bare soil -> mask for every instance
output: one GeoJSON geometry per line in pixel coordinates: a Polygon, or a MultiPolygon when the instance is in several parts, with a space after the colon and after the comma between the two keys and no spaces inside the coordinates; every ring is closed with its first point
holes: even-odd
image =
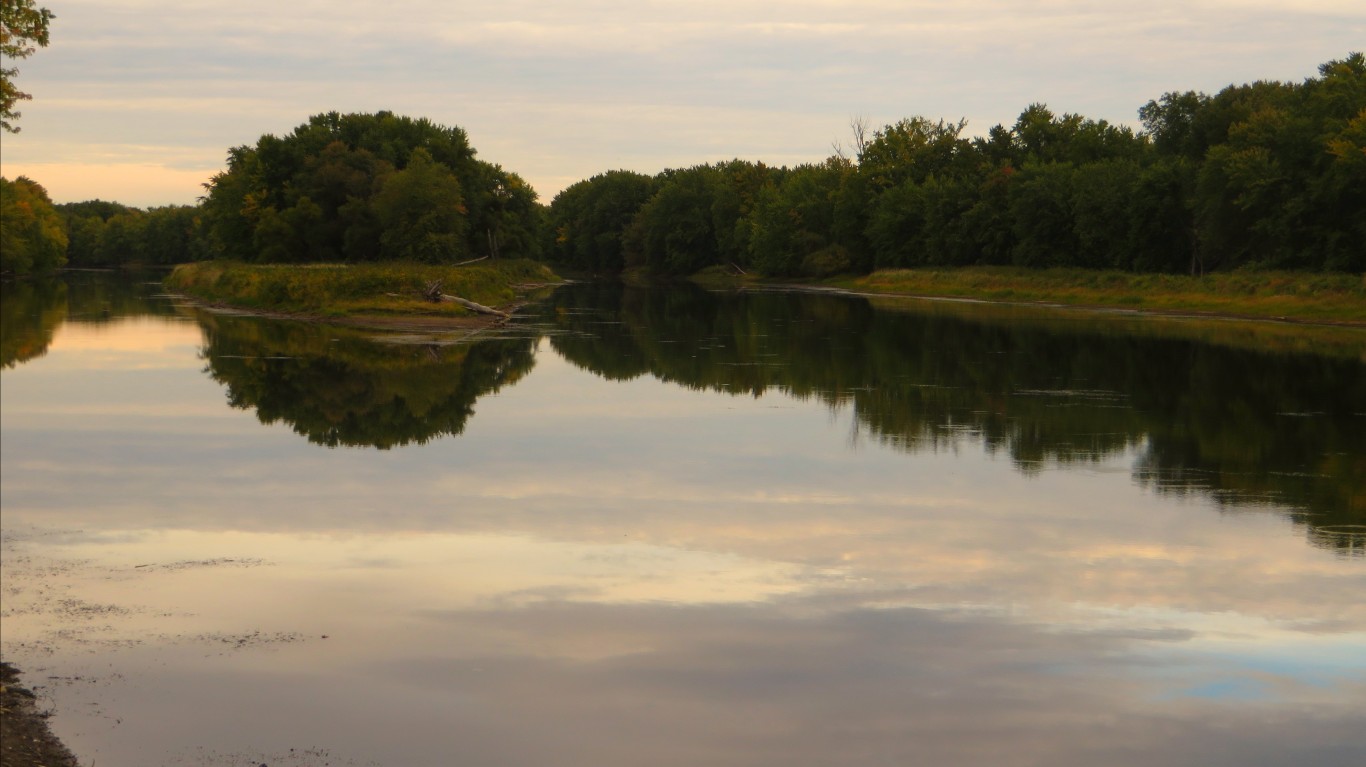
{"type": "Polygon", "coordinates": [[[35,694],[19,684],[19,671],[8,663],[0,663],[0,767],[78,767],[78,760],[50,731],[45,713],[39,710],[35,694]]]}

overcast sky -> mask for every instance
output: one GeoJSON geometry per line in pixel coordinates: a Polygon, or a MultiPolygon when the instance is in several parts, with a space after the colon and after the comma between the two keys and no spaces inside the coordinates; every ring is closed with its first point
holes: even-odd
{"type": "Polygon", "coordinates": [[[857,115],[879,126],[913,115],[968,120],[972,135],[1013,120],[1029,103],[1137,126],[1137,108],[1173,89],[1216,92],[1225,85],[1263,79],[1299,81],[1316,74],[1317,65],[1366,47],[1366,4],[1358,0],[1151,0],[1143,5],[1097,0],[512,0],[473,3],[465,0],[39,0],[56,14],[49,47],[18,63],[17,86],[35,97],[19,104],[21,134],[3,136],[3,175],[27,175],[45,185],[56,202],[100,198],[140,206],[192,203],[233,145],[252,144],[264,133],[285,134],[315,113],[388,110],[465,128],[481,158],[523,175],[548,203],[565,185],[619,167],[647,173],[736,157],[788,165],[824,159],[857,115]]]}

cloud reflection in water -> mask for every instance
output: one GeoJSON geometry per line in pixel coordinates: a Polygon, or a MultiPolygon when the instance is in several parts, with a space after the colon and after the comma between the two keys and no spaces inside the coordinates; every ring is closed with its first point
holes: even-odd
{"type": "MultiPolygon", "coordinates": [[[[6,371],[3,390],[6,655],[71,670],[119,668],[106,692],[54,691],[63,713],[87,693],[124,723],[68,712],[63,736],[105,765],[171,761],[202,747],[272,753],[319,743],[362,764],[672,764],[1355,764],[1365,756],[1366,616],[1363,561],[1309,545],[1286,513],[1241,513],[1206,494],[1161,492],[1129,471],[1148,448],[1144,440],[1118,439],[1088,458],[1023,472],[1016,455],[956,436],[924,450],[849,435],[896,419],[869,420],[855,393],[837,403],[791,386],[738,397],[705,387],[660,383],[682,369],[601,378],[565,340],[528,347],[524,375],[470,400],[476,412],[452,435],[388,451],[316,448],[286,424],[261,425],[254,412],[224,408],[222,387],[201,375],[202,360],[177,356],[199,331],[174,323],[155,347],[109,343],[109,365],[80,373],[73,326],[59,328],[46,354],[6,371]],[[104,616],[42,609],[40,593],[121,608],[104,616]],[[139,564],[261,561],[250,567],[139,568],[139,564]],[[299,641],[234,644],[252,632],[299,641]],[[49,661],[35,649],[42,642],[59,648],[49,661]]],[[[115,323],[103,330],[117,340],[140,329],[115,323]]],[[[1014,420],[1042,411],[1034,393],[1014,420]]]]}

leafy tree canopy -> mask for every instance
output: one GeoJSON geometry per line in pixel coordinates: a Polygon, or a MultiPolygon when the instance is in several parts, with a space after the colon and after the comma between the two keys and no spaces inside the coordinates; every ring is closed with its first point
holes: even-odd
{"type": "MultiPolygon", "coordinates": [[[[48,9],[35,7],[33,0],[0,0],[0,57],[13,60],[27,58],[35,51],[34,46],[46,47],[49,43],[49,28],[51,20],[56,17],[48,9]]],[[[31,100],[31,94],[19,91],[12,80],[19,73],[16,67],[0,67],[0,128],[11,133],[18,133],[20,128],[11,123],[22,115],[13,109],[18,100],[31,100]]]]}
{"type": "Polygon", "coordinates": [[[710,267],[756,269],[765,274],[818,276],[836,271],[980,264],[1192,272],[1264,267],[1361,272],[1366,264],[1366,56],[1356,53],[1319,66],[1318,76],[1296,83],[1262,81],[1228,87],[1211,96],[1193,91],[1167,93],[1138,109],[1142,132],[1031,103],[1010,126],[996,125],[980,138],[965,139],[966,123],[914,116],[874,130],[860,119],[853,122],[856,158],[837,151],[826,163],[775,169],[741,161],[663,171],[648,185],[624,172],[601,175],[569,188],[551,205],[553,256],[565,262],[598,270],[638,266],[663,274],[687,273],[710,267]]]}
{"type": "Polygon", "coordinates": [[[517,175],[477,159],[464,130],[386,112],[355,114],[328,113],[316,115],[284,137],[263,135],[254,146],[239,146],[229,151],[227,169],[209,181],[203,207],[212,253],[250,261],[364,261],[400,257],[450,261],[473,255],[534,256],[538,250],[539,208],[534,190],[517,175]],[[415,224],[424,228],[419,234],[407,229],[415,224]],[[425,205],[427,212],[419,215],[414,211],[425,205]]]}
{"type": "Polygon", "coordinates": [[[45,189],[36,182],[21,176],[12,182],[0,176],[0,274],[24,274],[53,271],[65,265],[68,239],[65,229],[45,189]]]}

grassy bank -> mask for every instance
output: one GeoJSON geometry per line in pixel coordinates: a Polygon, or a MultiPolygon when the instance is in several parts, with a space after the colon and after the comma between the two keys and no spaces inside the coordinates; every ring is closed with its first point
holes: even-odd
{"type": "Polygon", "coordinates": [[[1040,302],[1082,306],[1114,307],[1155,311],[1199,313],[1318,322],[1366,324],[1366,276],[1280,272],[1238,272],[1195,277],[1172,275],[1062,269],[1038,270],[1011,268],[972,267],[956,269],[883,270],[867,276],[836,278],[826,284],[859,292],[942,297],[958,297],[1010,302],[1040,302]]]}
{"type": "Polygon", "coordinates": [[[523,260],[500,260],[455,267],[408,263],[388,263],[345,265],[254,265],[216,261],[179,265],[164,281],[166,288],[207,302],[248,309],[335,318],[360,316],[429,315],[460,316],[469,311],[451,303],[434,303],[424,300],[421,294],[426,285],[441,280],[442,292],[492,307],[504,307],[514,302],[531,287],[561,281],[544,264],[523,260]]]}

